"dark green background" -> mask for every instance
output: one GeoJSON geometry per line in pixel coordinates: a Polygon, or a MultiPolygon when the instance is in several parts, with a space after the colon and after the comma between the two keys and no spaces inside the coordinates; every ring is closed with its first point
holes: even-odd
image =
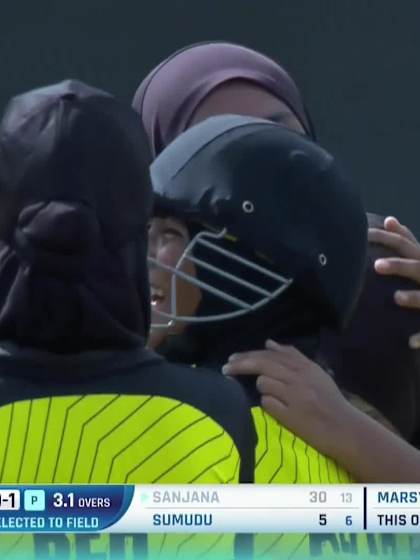
{"type": "Polygon", "coordinates": [[[3,108],[9,96],[29,88],[69,77],[75,77],[111,91],[129,101],[140,80],[151,67],[175,49],[189,43],[213,38],[237,41],[264,51],[285,65],[296,78],[303,91],[321,142],[341,158],[352,178],[363,190],[367,207],[373,211],[397,214],[420,234],[420,172],[420,0],[173,0],[0,0],[0,49],[1,57],[0,104],[3,108]]]}

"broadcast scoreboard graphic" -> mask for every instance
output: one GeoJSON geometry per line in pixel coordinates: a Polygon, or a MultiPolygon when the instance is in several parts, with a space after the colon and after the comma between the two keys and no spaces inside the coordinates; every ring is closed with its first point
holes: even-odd
{"type": "Polygon", "coordinates": [[[136,486],[130,485],[92,485],[0,486],[0,532],[7,533],[19,532],[38,533],[64,532],[81,533],[89,532],[126,533],[226,533],[329,533],[336,532],[359,533],[417,533],[420,528],[420,485],[355,485],[318,486],[308,485],[239,485],[201,486],[153,485],[136,486]]]}

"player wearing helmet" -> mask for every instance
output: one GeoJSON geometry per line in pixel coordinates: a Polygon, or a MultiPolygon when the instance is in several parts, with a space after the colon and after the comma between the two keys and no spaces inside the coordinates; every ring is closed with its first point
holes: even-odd
{"type": "MultiPolygon", "coordinates": [[[[161,318],[160,327],[175,331],[160,349],[173,359],[221,368],[231,353],[263,345],[267,337],[295,346],[312,359],[317,355],[321,327],[327,325],[338,331],[346,324],[356,303],[363,275],[366,246],[366,220],[359,197],[343,178],[333,158],[326,152],[301,136],[266,121],[251,118],[224,116],[210,119],[184,133],[157,158],[151,168],[157,219],[169,227],[151,224],[149,252],[152,284],[158,280],[161,268],[171,275],[171,298],[156,298],[154,310],[161,318]],[[194,297],[187,300],[185,285],[194,285],[194,297]],[[172,264],[167,245],[176,246],[172,264]],[[177,295],[183,289],[183,300],[180,307],[177,295]],[[195,309],[189,316],[184,303],[195,309]]],[[[260,408],[254,375],[243,381],[253,406],[254,419],[259,437],[256,455],[256,481],[262,483],[344,482],[350,480],[347,473],[276,422],[260,408]]],[[[307,536],[258,535],[255,542],[257,555],[319,553],[319,540],[307,536]]],[[[358,547],[355,539],[349,546],[358,547]]]]}
{"type": "MultiPolygon", "coordinates": [[[[213,41],[187,46],[172,54],[153,69],[140,85],[133,100],[133,105],[143,122],[154,158],[181,133],[193,125],[211,116],[232,113],[265,118],[315,139],[315,131],[300,91],[292,76],[275,61],[257,51],[237,44],[213,41]]],[[[352,402],[386,425],[392,424],[393,428],[409,441],[415,441],[416,432],[420,432],[420,383],[418,351],[411,350],[406,343],[409,337],[420,330],[420,313],[397,306],[394,301],[395,292],[405,290],[411,298],[417,287],[416,283],[407,279],[407,266],[418,266],[418,255],[413,257],[411,250],[408,255],[392,242],[389,250],[380,246],[377,242],[384,243],[384,237],[375,235],[369,244],[365,283],[357,308],[349,327],[339,336],[330,330],[323,335],[321,346],[327,362],[333,366],[337,382],[341,388],[361,398],[352,398],[352,402]],[[401,274],[404,278],[378,276],[374,266],[376,260],[400,255],[417,260],[405,264],[402,272],[393,261],[387,273],[401,274]]],[[[158,225],[165,239],[180,240],[186,233],[181,224],[173,221],[161,220],[158,225]]],[[[170,290],[161,276],[154,294],[156,307],[162,307],[164,297],[170,290]]],[[[152,328],[150,342],[154,346],[163,339],[164,331],[152,328]]],[[[197,293],[192,298],[178,299],[187,312],[196,304],[197,293]]],[[[368,217],[369,227],[383,227],[385,221],[370,213],[368,217]]],[[[179,282],[179,297],[184,286],[179,282]]],[[[416,280],[415,276],[408,274],[409,279],[416,280]]]]}

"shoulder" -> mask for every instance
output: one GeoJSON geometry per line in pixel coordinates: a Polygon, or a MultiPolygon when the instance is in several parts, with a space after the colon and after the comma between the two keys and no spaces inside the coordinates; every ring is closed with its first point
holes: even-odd
{"type": "Polygon", "coordinates": [[[220,371],[186,366],[174,365],[163,361],[160,365],[161,370],[167,372],[162,376],[156,376],[166,382],[166,389],[161,385],[159,392],[167,391],[167,395],[185,404],[200,410],[209,417],[225,432],[230,436],[244,461],[241,463],[240,476],[241,481],[252,482],[254,465],[254,450],[256,443],[256,434],[249,401],[246,392],[236,380],[224,376],[220,371]]]}
{"type": "Polygon", "coordinates": [[[170,377],[173,382],[173,387],[177,386],[178,390],[182,390],[186,399],[192,398],[203,406],[210,407],[227,409],[228,408],[233,409],[243,407],[248,407],[248,399],[245,391],[241,385],[236,380],[224,376],[219,370],[179,365],[175,365],[164,361],[160,367],[167,369],[170,377]]]}
{"type": "MultiPolygon", "coordinates": [[[[250,413],[250,407],[246,393],[237,381],[226,377],[218,370],[209,369],[173,364],[163,359],[159,359],[148,372],[147,377],[154,393],[158,393],[185,403],[200,409],[207,414],[225,423],[226,419],[239,418],[250,413]]],[[[229,421],[229,425],[235,425],[236,419],[233,424],[229,421]]]]}

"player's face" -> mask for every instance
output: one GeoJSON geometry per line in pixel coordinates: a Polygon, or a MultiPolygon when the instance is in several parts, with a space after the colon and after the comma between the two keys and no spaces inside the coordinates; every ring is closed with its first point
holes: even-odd
{"type": "MultiPolygon", "coordinates": [[[[162,264],[175,268],[190,240],[188,229],[181,221],[168,217],[166,218],[153,218],[149,228],[149,255],[162,264]]],[[[151,288],[152,322],[156,324],[162,323],[166,324],[168,320],[158,315],[156,311],[171,313],[171,284],[173,276],[171,272],[152,265],[148,268],[151,288]]],[[[177,315],[190,316],[195,316],[201,297],[201,293],[199,288],[184,280],[177,278],[176,282],[177,304],[177,315]]],[[[149,347],[154,348],[162,342],[168,333],[166,329],[157,328],[151,330],[149,341],[149,347]]],[[[185,260],[180,270],[194,277],[196,273],[194,264],[185,260]]],[[[186,325],[177,321],[171,329],[171,333],[178,334],[184,330],[186,325]]]]}
{"type": "Polygon", "coordinates": [[[287,105],[270,93],[253,83],[242,80],[235,80],[221,85],[212,92],[204,99],[195,112],[190,125],[196,124],[212,116],[224,114],[237,114],[251,117],[264,118],[280,124],[290,129],[301,133],[305,133],[304,129],[287,105]]]}

